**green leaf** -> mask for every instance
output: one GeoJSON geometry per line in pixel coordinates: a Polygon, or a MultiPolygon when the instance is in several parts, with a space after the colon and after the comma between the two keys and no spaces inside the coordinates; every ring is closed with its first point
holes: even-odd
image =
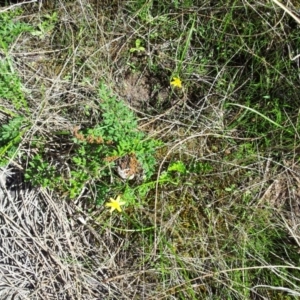
{"type": "Polygon", "coordinates": [[[186,168],[185,164],[181,161],[179,161],[172,163],[168,168],[168,172],[169,172],[173,171],[178,172],[182,174],[185,174],[186,172],[186,168]]]}

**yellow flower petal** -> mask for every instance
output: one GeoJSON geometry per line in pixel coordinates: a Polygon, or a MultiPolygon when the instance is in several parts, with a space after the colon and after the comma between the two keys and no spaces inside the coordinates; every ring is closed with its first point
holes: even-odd
{"type": "Polygon", "coordinates": [[[173,77],[173,81],[170,82],[171,85],[175,87],[182,88],[182,83],[179,77],[173,77]]]}
{"type": "Polygon", "coordinates": [[[106,207],[110,207],[111,208],[110,210],[111,214],[114,210],[120,211],[118,212],[122,212],[121,205],[125,205],[127,203],[123,201],[120,201],[120,194],[116,199],[110,198],[110,202],[105,204],[106,207]]]}

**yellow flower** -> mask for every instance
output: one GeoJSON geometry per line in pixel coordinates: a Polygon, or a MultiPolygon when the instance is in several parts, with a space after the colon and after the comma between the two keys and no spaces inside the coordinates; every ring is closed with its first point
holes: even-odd
{"type": "Polygon", "coordinates": [[[120,212],[122,211],[121,206],[122,205],[126,204],[126,202],[120,201],[120,194],[116,199],[110,198],[110,202],[105,205],[106,207],[110,207],[111,208],[110,210],[111,214],[115,209],[120,212]]]}
{"type": "Polygon", "coordinates": [[[170,82],[171,85],[175,87],[182,88],[182,83],[179,77],[173,77],[173,81],[170,82]]]}

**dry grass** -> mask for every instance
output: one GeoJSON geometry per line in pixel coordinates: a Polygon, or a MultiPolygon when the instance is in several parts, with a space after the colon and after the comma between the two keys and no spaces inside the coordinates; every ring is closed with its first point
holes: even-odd
{"type": "MultiPolygon", "coordinates": [[[[105,263],[108,253],[103,257],[104,253],[108,250],[105,235],[100,236],[93,230],[82,224],[86,218],[78,213],[64,201],[58,201],[55,196],[41,189],[32,188],[25,186],[20,187],[17,182],[10,184],[10,188],[6,189],[4,182],[5,177],[2,172],[1,177],[2,181],[1,210],[1,293],[1,299],[89,299],[104,298],[108,295],[119,299],[123,292],[114,284],[105,282],[107,275],[105,263]],[[99,251],[102,245],[103,250],[99,251]]],[[[17,171],[5,170],[5,172],[10,172],[10,179],[16,179],[18,175],[17,171]]]]}

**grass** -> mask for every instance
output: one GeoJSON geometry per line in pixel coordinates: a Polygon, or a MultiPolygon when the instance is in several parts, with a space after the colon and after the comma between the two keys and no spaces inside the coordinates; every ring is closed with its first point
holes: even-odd
{"type": "MultiPolygon", "coordinates": [[[[1,139],[1,164],[9,169],[16,168],[23,183],[20,188],[32,213],[5,210],[1,217],[7,227],[1,234],[6,242],[7,230],[19,230],[14,224],[22,227],[22,235],[32,237],[36,243],[39,265],[33,256],[28,258],[34,271],[28,273],[17,253],[31,248],[25,237],[22,245],[5,243],[14,259],[4,263],[16,267],[8,270],[12,285],[4,290],[10,296],[15,288],[31,299],[39,299],[52,293],[59,299],[192,299],[294,299],[300,294],[299,273],[299,141],[299,75],[297,2],[282,7],[275,1],[252,2],[234,1],[185,1],[161,2],[147,0],[120,2],[116,0],[101,6],[98,1],[64,1],[25,4],[0,13],[6,25],[0,34],[10,39],[1,40],[2,72],[0,85],[1,139]],[[118,164],[127,158],[135,165],[136,178],[127,180],[118,176],[118,164]],[[119,196],[126,202],[122,212],[110,214],[104,203],[119,196]],[[169,85],[175,76],[181,79],[182,88],[169,85]],[[46,282],[40,280],[39,270],[47,273],[46,282]],[[39,267],[44,260],[53,268],[39,267]],[[55,271],[58,265],[61,271],[58,279],[55,271]],[[24,220],[33,226],[34,230],[25,225],[24,220]],[[26,284],[20,287],[19,276],[26,284]],[[52,213],[56,221],[50,221],[52,213]]],[[[0,197],[4,208],[5,197],[0,197]]]]}

